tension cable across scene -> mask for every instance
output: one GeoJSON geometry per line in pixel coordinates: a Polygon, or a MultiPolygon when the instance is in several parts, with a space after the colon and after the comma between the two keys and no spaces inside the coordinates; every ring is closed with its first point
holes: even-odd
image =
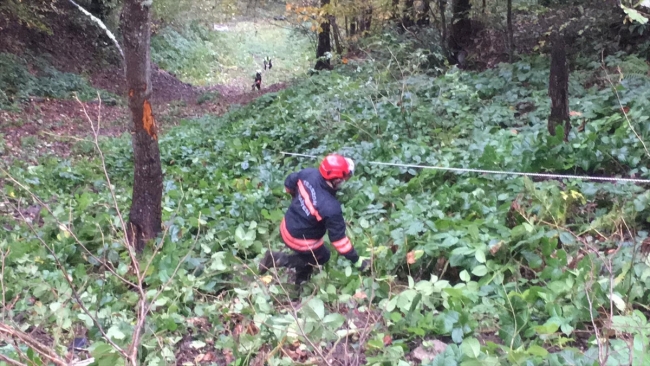
{"type": "MultiPolygon", "coordinates": [[[[570,179],[591,180],[608,181],[650,184],[650,179],[623,178],[611,177],[579,176],[581,175],[567,175],[540,173],[533,173],[506,171],[491,170],[464,168],[443,167],[435,166],[411,164],[390,163],[374,161],[370,161],[366,164],[410,168],[414,168],[440,170],[460,172],[459,173],[469,172],[485,174],[504,175],[526,176],[547,178],[570,179]]],[[[319,158],[315,155],[313,155],[285,152],[280,152],[285,155],[294,156],[313,158],[319,158]]]]}

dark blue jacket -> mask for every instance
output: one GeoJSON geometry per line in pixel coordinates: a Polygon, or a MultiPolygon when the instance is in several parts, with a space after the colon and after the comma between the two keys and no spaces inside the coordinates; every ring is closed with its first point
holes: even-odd
{"type": "Polygon", "coordinates": [[[338,252],[352,262],[357,262],[359,257],[346,234],[346,224],[342,212],[341,203],[335,198],[335,190],[329,186],[318,170],[314,168],[307,168],[291,174],[285,179],[285,188],[293,197],[291,204],[284,217],[281,227],[282,238],[289,247],[297,251],[306,252],[313,250],[323,245],[323,239],[327,230],[331,243],[338,252]]]}

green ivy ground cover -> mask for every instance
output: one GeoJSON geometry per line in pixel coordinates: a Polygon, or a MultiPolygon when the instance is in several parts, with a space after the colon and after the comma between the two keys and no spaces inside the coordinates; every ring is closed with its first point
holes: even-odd
{"type": "MultiPolygon", "coordinates": [[[[408,364],[413,348],[437,338],[451,345],[429,365],[598,365],[599,349],[594,334],[609,335],[607,365],[650,363],[648,315],[650,265],[636,250],[647,236],[650,207],[647,185],[569,180],[534,181],[529,178],[372,165],[370,161],[527,172],[548,172],[648,178],[648,156],[624,116],[611,85],[589,81],[605,77],[599,65],[585,65],[571,74],[570,92],[573,128],[568,144],[546,130],[548,58],[533,58],[480,73],[450,70],[435,77],[413,70],[396,79],[394,61],[351,62],[339,71],[316,75],[289,89],[262,97],[219,118],[209,116],[187,121],[159,138],[164,177],[163,220],[167,231],[160,254],[148,271],[148,288],[155,294],[189,250],[189,257],[154,306],[142,347],[144,364],[172,364],[179,342],[193,329],[195,349],[232,350],[232,357],[243,365],[264,351],[271,365],[295,364],[284,352],[269,352],[296,339],[305,353],[314,357],[347,347],[347,354],[360,354],[368,365],[408,364]],[[318,155],[336,151],[356,159],[358,172],[341,194],[351,239],[360,254],[373,257],[373,274],[363,277],[343,258],[335,255],[304,292],[302,308],[293,314],[280,282],[259,277],[252,271],[266,247],[282,248],[277,227],[289,202],[282,185],[289,171],[317,164],[317,160],[284,156],[281,151],[318,155]],[[234,324],[254,324],[258,331],[232,336],[234,324]],[[210,330],[199,331],[187,319],[205,318],[210,330]]],[[[93,354],[104,364],[116,364],[117,355],[110,353],[93,323],[69,299],[69,288],[53,259],[24,224],[3,215],[0,250],[9,251],[4,279],[6,299],[18,298],[9,315],[21,315],[23,324],[41,324],[64,348],[74,325],[88,328],[93,354]]],[[[100,257],[111,261],[121,276],[128,272],[126,251],[119,245],[118,220],[96,154],[69,161],[47,156],[39,166],[12,166],[9,172],[51,205],[55,218],[70,225],[79,239],[100,257]]],[[[38,236],[52,245],[82,293],[82,299],[118,344],[127,343],[132,333],[136,295],[92,262],[48,213],[43,210],[35,221],[38,236]]],[[[117,194],[118,207],[127,213],[133,172],[129,137],[102,142],[107,168],[117,194]]],[[[614,79],[616,90],[636,132],[646,142],[650,131],[646,112],[650,81],[642,75],[614,79]]],[[[25,191],[6,181],[3,189],[7,201],[25,208],[32,204],[25,191]]],[[[638,58],[608,58],[611,65],[638,64],[638,58]]],[[[3,347],[0,353],[12,354],[11,347],[3,347]]]]}

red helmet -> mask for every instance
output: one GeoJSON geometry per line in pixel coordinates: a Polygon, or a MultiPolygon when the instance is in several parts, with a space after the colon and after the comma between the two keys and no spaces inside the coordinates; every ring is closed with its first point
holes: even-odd
{"type": "Polygon", "coordinates": [[[321,175],[327,180],[338,179],[342,179],[346,180],[350,178],[354,171],[354,162],[350,159],[337,154],[330,154],[323,160],[319,168],[321,175]]]}

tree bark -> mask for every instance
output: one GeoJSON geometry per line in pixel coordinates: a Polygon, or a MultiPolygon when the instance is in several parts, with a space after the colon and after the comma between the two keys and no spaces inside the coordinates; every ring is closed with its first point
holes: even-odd
{"type": "Polygon", "coordinates": [[[428,26],[430,23],[430,5],[428,0],[424,0],[426,1],[421,1],[421,5],[418,7],[416,19],[416,24],[419,26],[428,26]]]}
{"type": "Polygon", "coordinates": [[[336,50],[336,51],[340,56],[343,52],[343,50],[341,37],[340,30],[336,22],[336,18],[334,16],[330,16],[330,22],[332,29],[331,28],[332,33],[332,37],[334,41],[336,50]]]}
{"type": "Polygon", "coordinates": [[[447,31],[446,16],[445,16],[447,0],[438,0],[438,4],[441,20],[441,40],[442,48],[444,53],[447,54],[447,31]]]}
{"type": "Polygon", "coordinates": [[[357,32],[357,25],[356,18],[353,17],[350,22],[349,29],[349,36],[354,36],[357,32]]]}
{"type": "Polygon", "coordinates": [[[414,25],[413,13],[414,11],[414,0],[406,0],[405,5],[403,10],[402,21],[402,25],[404,28],[408,28],[414,25]]]}
{"type": "Polygon", "coordinates": [[[471,8],[471,4],[469,0],[453,0],[452,9],[453,17],[452,15],[451,28],[448,43],[449,52],[455,57],[470,41],[472,31],[471,22],[469,17],[471,8]]]}
{"type": "Polygon", "coordinates": [[[368,4],[364,10],[362,16],[362,23],[363,31],[369,31],[371,26],[372,17],[373,11],[372,5],[368,4]]]}
{"type": "Polygon", "coordinates": [[[512,64],[514,57],[514,51],[515,47],[514,42],[514,37],[512,21],[512,0],[507,0],[507,32],[509,60],[512,64]]]}
{"type": "Polygon", "coordinates": [[[568,142],[568,136],[571,129],[569,111],[568,89],[569,71],[565,46],[565,40],[563,35],[556,32],[552,36],[551,43],[551,60],[549,84],[548,92],[551,100],[551,111],[548,120],[548,129],[550,134],[555,136],[556,132],[556,126],[561,125],[564,121],[564,140],[568,142]]]}
{"type": "Polygon", "coordinates": [[[391,5],[391,20],[395,20],[399,19],[399,5],[400,1],[398,0],[392,0],[391,5]]]}
{"type": "MultiPolygon", "coordinates": [[[[316,53],[317,61],[315,67],[316,70],[331,69],[330,60],[324,57],[329,51],[331,54],[330,29],[330,25],[327,20],[320,24],[321,30],[318,36],[318,41],[316,53]]],[[[321,8],[322,8],[329,4],[331,0],[321,0],[321,8]]]]}
{"type": "Polygon", "coordinates": [[[128,234],[129,242],[134,245],[137,252],[142,252],[147,241],[156,237],[161,231],[161,225],[162,173],[157,135],[157,128],[149,99],[151,95],[150,64],[150,3],[142,0],[125,0],[121,18],[121,25],[124,41],[126,82],[128,93],[128,103],[133,122],[132,140],[134,159],[134,179],[132,195],[132,205],[130,210],[128,226],[128,234]]]}

